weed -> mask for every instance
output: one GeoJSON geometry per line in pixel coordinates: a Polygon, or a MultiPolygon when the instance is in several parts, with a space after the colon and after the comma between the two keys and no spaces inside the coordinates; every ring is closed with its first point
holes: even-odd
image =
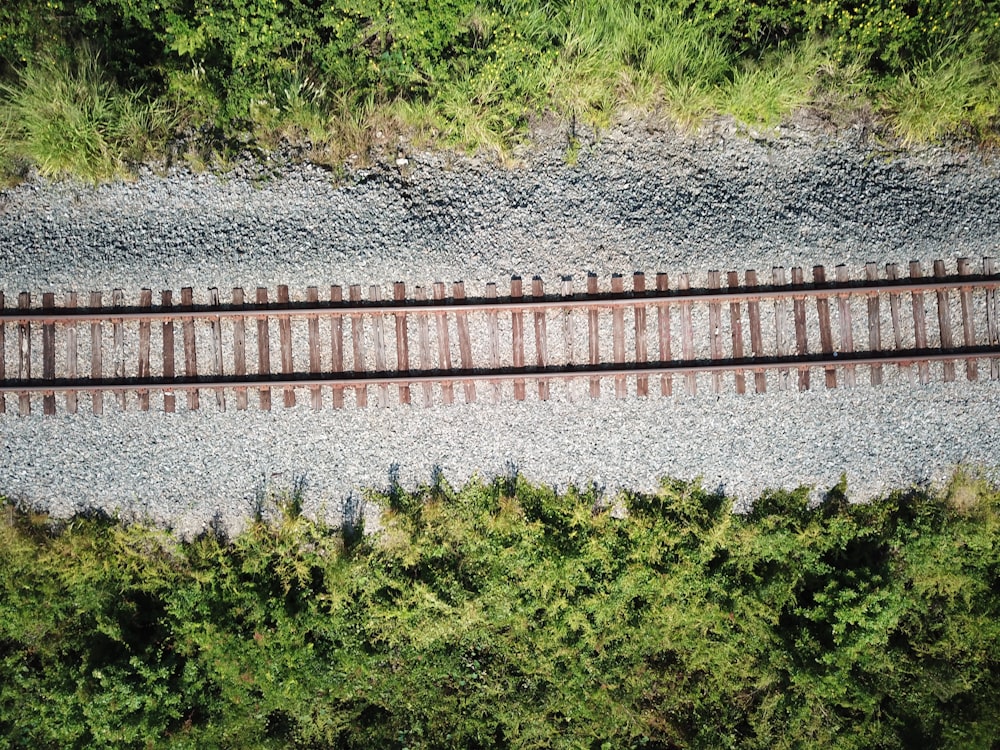
{"type": "Polygon", "coordinates": [[[567,166],[573,167],[577,165],[579,161],[579,157],[582,149],[582,143],[580,138],[575,135],[570,135],[568,141],[566,149],[564,153],[564,160],[567,166]]]}

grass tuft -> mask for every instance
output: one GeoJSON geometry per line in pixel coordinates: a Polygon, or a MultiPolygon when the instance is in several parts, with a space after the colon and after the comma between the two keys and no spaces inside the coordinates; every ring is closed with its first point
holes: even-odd
{"type": "Polygon", "coordinates": [[[645,57],[644,66],[661,84],[663,101],[668,117],[685,129],[695,129],[705,118],[719,108],[719,87],[724,84],[731,73],[735,62],[718,38],[688,24],[676,23],[652,43],[645,57]]]}
{"type": "Polygon", "coordinates": [[[721,87],[719,106],[721,112],[731,115],[743,124],[773,127],[794,111],[807,105],[811,100],[822,58],[818,48],[810,45],[802,45],[783,52],[773,60],[767,59],[759,63],[748,63],[735,70],[730,81],[721,87]]]}
{"type": "Polygon", "coordinates": [[[146,100],[142,90],[124,91],[104,75],[97,54],[83,46],[70,61],[47,57],[31,62],[19,72],[15,82],[0,84],[1,153],[9,160],[22,160],[33,164],[44,177],[72,176],[93,181],[128,175],[130,165],[162,151],[175,126],[176,119],[171,108],[160,102],[146,100]]]}
{"type": "Polygon", "coordinates": [[[966,56],[941,56],[918,65],[914,70],[902,73],[886,91],[883,102],[893,117],[895,133],[907,144],[935,141],[966,130],[981,137],[1000,120],[1000,96],[997,89],[1000,84],[1000,69],[996,64],[984,65],[979,58],[966,56]]]}
{"type": "Polygon", "coordinates": [[[983,470],[976,467],[960,466],[954,473],[944,492],[944,500],[948,507],[960,516],[977,518],[984,522],[997,523],[1000,519],[1000,495],[983,470]]]}

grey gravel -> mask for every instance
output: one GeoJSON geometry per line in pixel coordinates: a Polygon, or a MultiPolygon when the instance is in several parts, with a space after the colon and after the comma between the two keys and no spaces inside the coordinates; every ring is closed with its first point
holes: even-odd
{"type": "MultiPolygon", "coordinates": [[[[295,296],[309,285],[378,284],[386,295],[398,279],[410,285],[465,279],[471,291],[495,280],[503,291],[511,274],[540,275],[552,290],[568,275],[581,290],[586,273],[681,272],[700,282],[708,269],[755,269],[768,281],[771,267],[846,263],[856,278],[866,262],[930,261],[1000,254],[1000,167],[980,154],[939,149],[889,153],[856,130],[832,137],[791,129],[764,137],[739,137],[721,128],[694,138],[633,125],[616,128],[585,148],[576,167],[566,166],[557,133],[506,168],[475,158],[407,151],[406,162],[352,172],[341,184],[319,168],[295,166],[266,179],[247,165],[226,176],[177,172],[99,187],[31,181],[0,194],[0,286],[10,305],[17,292],[123,290],[131,301],[141,287],[204,290],[289,284],[295,296]]],[[[588,399],[583,383],[554,387],[550,401],[514,402],[509,391],[494,405],[483,385],[476,404],[437,405],[429,409],[399,406],[394,391],[383,409],[373,388],[367,409],[311,412],[307,390],[298,394],[299,407],[267,413],[255,409],[220,412],[205,394],[198,412],[161,413],[155,396],[151,413],[123,412],[108,398],[104,417],[90,416],[86,397],[78,415],[16,417],[11,398],[0,422],[0,492],[67,514],[87,506],[140,515],[192,532],[216,515],[237,527],[262,497],[304,483],[307,512],[336,518],[369,487],[385,487],[391,474],[410,487],[440,470],[452,483],[517,470],[536,482],[650,489],[661,476],[696,477],[747,501],[767,487],[831,486],[846,472],[852,497],[862,500],[902,485],[944,481],[959,462],[1000,468],[1000,382],[944,383],[933,367],[934,382],[924,387],[893,375],[882,388],[867,387],[868,373],[859,369],[857,388],[825,391],[816,372],[813,392],[777,391],[775,375],[766,394],[713,396],[707,379],[696,396],[615,399],[611,382],[598,402],[588,399]]]]}

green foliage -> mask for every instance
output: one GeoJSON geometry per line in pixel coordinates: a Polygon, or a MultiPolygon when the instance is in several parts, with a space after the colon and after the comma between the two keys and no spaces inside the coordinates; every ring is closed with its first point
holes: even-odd
{"type": "Polygon", "coordinates": [[[161,531],[91,516],[56,525],[6,505],[0,537],[0,747],[679,747],[990,747],[1000,727],[996,697],[1000,682],[1000,491],[966,470],[940,495],[908,490],[867,505],[851,505],[842,483],[814,507],[806,490],[764,494],[746,517],[731,514],[728,499],[690,483],[665,480],[659,492],[621,497],[629,515],[622,519],[593,488],[559,493],[512,476],[455,490],[440,478],[411,493],[395,484],[378,499],[386,509],[381,532],[346,545],[341,533],[301,516],[294,492],[278,499],[275,522],[257,521],[232,542],[211,533],[184,543],[161,531]]]}
{"type": "Polygon", "coordinates": [[[7,95],[42,85],[59,114],[56,141],[77,144],[84,156],[73,161],[49,144],[36,152],[19,144],[48,117],[37,100],[0,118],[0,157],[21,154],[32,161],[56,154],[48,173],[99,177],[120,172],[115,144],[133,142],[114,133],[114,119],[132,121],[131,135],[148,129],[135,152],[139,156],[156,149],[173,124],[153,99],[164,96],[177,105],[187,130],[208,133],[225,148],[272,147],[283,139],[311,146],[311,158],[338,166],[350,153],[363,158],[374,144],[406,127],[424,141],[506,154],[524,135],[533,114],[551,109],[567,119],[571,144],[579,122],[605,128],[622,109],[656,110],[684,127],[696,126],[713,113],[726,113],[747,124],[772,126],[801,106],[819,106],[838,120],[838,113],[877,105],[904,141],[933,140],[958,133],[988,141],[995,138],[1000,118],[997,65],[1000,61],[1000,6],[990,0],[940,0],[911,4],[896,0],[744,0],[640,0],[633,2],[590,0],[450,0],[428,4],[420,0],[336,0],[322,4],[305,0],[11,0],[0,7],[0,73],[7,95]],[[104,114],[46,80],[83,75],[89,64],[72,61],[81,38],[99,48],[108,71],[85,72],[121,87],[112,94],[94,91],[83,98],[109,101],[110,122],[90,123],[104,114]]]}

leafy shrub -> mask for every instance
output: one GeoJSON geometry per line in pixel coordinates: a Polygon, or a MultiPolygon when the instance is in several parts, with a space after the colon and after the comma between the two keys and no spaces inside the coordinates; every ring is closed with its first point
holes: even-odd
{"type": "Polygon", "coordinates": [[[810,12],[811,27],[820,29],[835,40],[838,52],[847,58],[860,54],[870,56],[875,69],[879,73],[899,74],[937,56],[941,51],[960,39],[963,54],[969,53],[974,57],[984,51],[994,60],[1000,49],[1000,7],[988,0],[933,0],[929,2],[909,3],[898,0],[866,0],[859,3],[842,0],[826,0],[815,5],[810,12]]]}
{"type": "Polygon", "coordinates": [[[770,493],[745,517],[728,513],[728,500],[695,484],[666,480],[658,493],[628,495],[629,518],[619,518],[591,491],[554,492],[513,477],[452,490],[441,480],[411,493],[393,485],[382,532],[348,547],[338,532],[289,510],[229,541],[212,534],[185,543],[153,529],[89,517],[54,526],[7,505],[0,528],[0,747],[40,746],[137,747],[679,747],[991,747],[1000,725],[995,697],[1000,684],[1000,492],[976,476],[961,473],[941,496],[910,490],[867,505],[849,505],[842,486],[813,508],[805,491],[770,493]]]}

